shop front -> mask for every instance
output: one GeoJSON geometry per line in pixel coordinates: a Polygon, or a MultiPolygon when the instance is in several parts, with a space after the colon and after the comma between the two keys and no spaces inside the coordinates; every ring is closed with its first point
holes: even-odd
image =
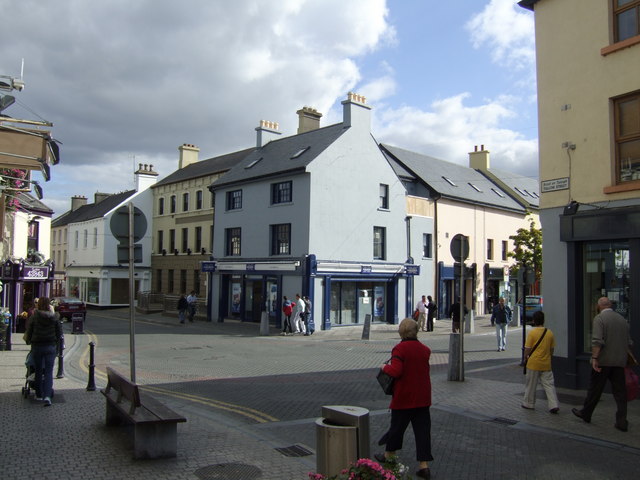
{"type": "MultiPolygon", "coordinates": [[[[25,329],[25,316],[22,312],[27,312],[33,308],[35,299],[42,297],[47,297],[51,295],[54,272],[54,264],[50,261],[42,263],[30,263],[24,260],[7,259],[2,266],[2,294],[1,298],[3,310],[7,312],[11,319],[10,333],[22,333],[25,329]]],[[[6,342],[10,347],[10,341],[6,342]]]]}
{"type": "Polygon", "coordinates": [[[640,324],[638,317],[640,310],[640,207],[591,210],[561,217],[561,240],[567,244],[567,268],[568,292],[567,305],[568,329],[568,356],[566,365],[562,365],[564,358],[553,358],[565,375],[560,377],[560,385],[576,388],[586,387],[590,373],[592,322],[597,313],[596,306],[597,299],[606,295],[613,303],[613,309],[628,320],[636,354],[640,340],[640,324]]]}

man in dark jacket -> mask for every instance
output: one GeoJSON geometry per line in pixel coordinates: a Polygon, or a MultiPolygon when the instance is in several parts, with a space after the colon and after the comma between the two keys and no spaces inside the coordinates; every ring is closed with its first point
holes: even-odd
{"type": "Polygon", "coordinates": [[[498,351],[502,351],[506,350],[506,345],[508,324],[511,320],[511,311],[509,307],[505,305],[505,299],[501,297],[498,304],[493,307],[491,318],[491,325],[495,324],[498,347],[498,351]]]}
{"type": "MultiPolygon", "coordinates": [[[[451,305],[450,309],[449,314],[452,319],[452,333],[459,333],[461,328],[460,307],[460,302],[459,298],[456,298],[456,302],[451,305]]],[[[468,311],[467,307],[463,305],[463,317],[467,315],[468,311]]],[[[464,321],[464,318],[461,320],[464,321]]]]}
{"type": "Polygon", "coordinates": [[[24,336],[25,342],[31,346],[32,359],[35,365],[35,388],[37,400],[44,400],[44,407],[50,406],[53,389],[53,370],[58,344],[62,336],[62,330],[61,325],[54,312],[50,311],[50,299],[42,296],[38,301],[37,309],[29,320],[29,324],[24,336]]]}

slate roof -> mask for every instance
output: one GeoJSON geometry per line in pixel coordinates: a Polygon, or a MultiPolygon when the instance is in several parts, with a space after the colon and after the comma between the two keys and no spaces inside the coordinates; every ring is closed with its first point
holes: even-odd
{"type": "Polygon", "coordinates": [[[393,163],[399,163],[402,168],[410,172],[427,185],[430,190],[441,197],[472,204],[478,204],[501,209],[525,213],[524,207],[486,177],[474,169],[449,162],[425,155],[384,144],[380,144],[381,148],[393,168],[393,163]]]}
{"type": "Polygon", "coordinates": [[[291,172],[302,171],[329,146],[337,140],[348,128],[340,123],[271,141],[262,147],[254,150],[223,176],[212,184],[212,188],[219,188],[239,183],[291,172]]]}
{"type": "Polygon", "coordinates": [[[29,193],[24,192],[20,192],[16,195],[19,200],[21,205],[24,209],[28,210],[33,213],[37,212],[42,214],[51,216],[54,212],[46,205],[35,197],[29,193]]]}
{"type": "Polygon", "coordinates": [[[84,205],[73,211],[69,210],[52,221],[52,228],[67,225],[71,223],[77,223],[103,217],[104,215],[136,193],[135,189],[111,195],[100,202],[84,205]]]}
{"type": "Polygon", "coordinates": [[[516,193],[522,201],[526,202],[528,206],[537,209],[539,208],[539,184],[537,179],[527,177],[498,169],[492,168],[488,171],[516,193]]]}
{"type": "Polygon", "coordinates": [[[249,154],[255,150],[255,147],[246,149],[196,162],[192,163],[181,169],[177,170],[171,174],[154,184],[151,188],[155,188],[163,185],[175,183],[208,175],[224,172],[230,169],[243,159],[249,154]]]}

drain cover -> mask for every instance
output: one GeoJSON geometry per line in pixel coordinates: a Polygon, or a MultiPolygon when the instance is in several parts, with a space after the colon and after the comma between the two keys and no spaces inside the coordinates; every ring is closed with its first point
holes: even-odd
{"type": "Polygon", "coordinates": [[[496,417],[491,420],[491,422],[507,425],[514,425],[518,423],[518,421],[516,420],[500,417],[496,417]]]}
{"type": "Polygon", "coordinates": [[[202,480],[237,480],[256,479],[261,477],[262,473],[260,469],[254,466],[241,463],[222,463],[201,468],[195,471],[195,475],[202,480]]]}
{"type": "Polygon", "coordinates": [[[292,445],[294,446],[275,448],[275,450],[279,452],[283,455],[289,457],[300,457],[312,455],[312,452],[305,448],[299,445],[292,445]]]}

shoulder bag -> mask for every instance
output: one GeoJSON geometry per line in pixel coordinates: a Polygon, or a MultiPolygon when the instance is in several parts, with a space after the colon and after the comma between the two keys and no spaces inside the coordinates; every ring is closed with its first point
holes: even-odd
{"type": "MultiPolygon", "coordinates": [[[[544,337],[547,331],[547,328],[545,328],[542,335],[533,347],[529,353],[529,357],[530,357],[539,345],[544,337]]],[[[528,358],[524,360],[523,373],[524,374],[526,374],[526,366],[528,359],[528,358]]]]}
{"type": "MultiPolygon", "coordinates": [[[[384,372],[382,368],[378,372],[376,378],[381,387],[383,391],[386,395],[393,395],[394,377],[391,376],[384,372]]],[[[390,360],[384,363],[389,365],[390,360]]]]}

